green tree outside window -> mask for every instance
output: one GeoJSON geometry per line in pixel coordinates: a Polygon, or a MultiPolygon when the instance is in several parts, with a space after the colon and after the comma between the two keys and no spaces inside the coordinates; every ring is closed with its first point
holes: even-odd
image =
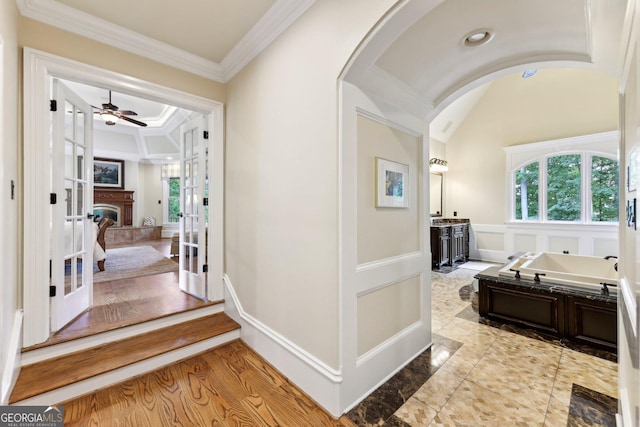
{"type": "Polygon", "coordinates": [[[599,156],[592,156],[591,190],[592,196],[591,202],[592,204],[592,221],[599,222],[614,222],[618,221],[618,186],[619,182],[618,165],[618,161],[599,156]]]}
{"type": "Polygon", "coordinates": [[[581,155],[577,154],[570,154],[564,155],[549,157],[547,163],[547,218],[550,220],[563,221],[581,221],[581,155]]]}
{"type": "Polygon", "coordinates": [[[168,182],[169,186],[168,209],[169,222],[179,222],[180,204],[180,178],[169,178],[168,182]]]}
{"type": "Polygon", "coordinates": [[[539,162],[535,161],[525,166],[516,172],[515,177],[515,200],[516,214],[515,218],[518,220],[537,220],[539,217],[538,213],[539,185],[539,162]]]}

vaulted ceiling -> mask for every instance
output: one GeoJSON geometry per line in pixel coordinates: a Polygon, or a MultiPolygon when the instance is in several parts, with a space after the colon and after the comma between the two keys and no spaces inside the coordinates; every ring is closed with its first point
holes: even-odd
{"type": "MultiPolygon", "coordinates": [[[[380,42],[370,43],[360,52],[358,62],[345,77],[362,87],[410,110],[418,117],[430,117],[452,104],[437,120],[437,138],[445,142],[483,93],[481,88],[462,97],[471,87],[479,87],[500,76],[530,68],[559,67],[569,65],[615,75],[619,51],[619,37],[626,1],[558,0],[515,1],[511,0],[413,0],[396,4],[397,10],[386,21],[385,27],[377,33],[380,42]],[[490,37],[489,42],[471,46],[465,42],[465,36],[478,31],[486,31],[490,37]]],[[[63,29],[223,83],[229,80],[310,7],[316,0],[182,0],[178,1],[130,0],[89,1],[85,0],[16,0],[23,15],[63,29]]],[[[97,131],[116,131],[135,139],[137,152],[126,154],[132,158],[159,160],[171,156],[170,147],[175,146],[175,123],[190,112],[113,93],[114,103],[122,108],[135,110],[150,125],[143,129],[128,126],[96,127],[97,131]]],[[[90,92],[89,88],[77,88],[90,104],[99,106],[108,96],[104,90],[90,92]]]]}

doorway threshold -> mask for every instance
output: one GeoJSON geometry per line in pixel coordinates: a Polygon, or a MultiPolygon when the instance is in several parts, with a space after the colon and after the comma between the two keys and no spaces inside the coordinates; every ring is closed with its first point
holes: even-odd
{"type": "Polygon", "coordinates": [[[125,327],[138,324],[221,303],[223,301],[203,301],[178,290],[178,272],[170,272],[155,275],[118,280],[94,284],[94,305],[80,315],[59,331],[55,333],[45,342],[21,350],[24,352],[82,338],[125,327]]]}

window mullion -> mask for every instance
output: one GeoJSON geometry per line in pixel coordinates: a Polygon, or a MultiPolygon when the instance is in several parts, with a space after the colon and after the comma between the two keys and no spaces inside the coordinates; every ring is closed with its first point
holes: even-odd
{"type": "Polygon", "coordinates": [[[591,222],[592,214],[592,196],[591,191],[592,169],[592,154],[583,153],[583,166],[581,171],[582,175],[582,187],[581,196],[583,197],[582,206],[582,222],[586,224],[591,222]]]}
{"type": "Polygon", "coordinates": [[[539,194],[539,212],[540,222],[547,222],[547,168],[548,156],[542,156],[540,160],[540,164],[539,171],[540,174],[539,179],[540,184],[539,187],[539,192],[542,194],[539,194]]]}

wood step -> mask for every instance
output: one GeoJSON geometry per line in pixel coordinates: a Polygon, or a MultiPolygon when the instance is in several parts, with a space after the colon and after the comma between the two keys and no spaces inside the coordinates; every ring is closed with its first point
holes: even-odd
{"type": "Polygon", "coordinates": [[[240,325],[224,313],[217,313],[212,315],[180,323],[121,340],[103,344],[83,350],[23,366],[8,403],[14,403],[119,369],[232,331],[239,331],[240,325]]]}

